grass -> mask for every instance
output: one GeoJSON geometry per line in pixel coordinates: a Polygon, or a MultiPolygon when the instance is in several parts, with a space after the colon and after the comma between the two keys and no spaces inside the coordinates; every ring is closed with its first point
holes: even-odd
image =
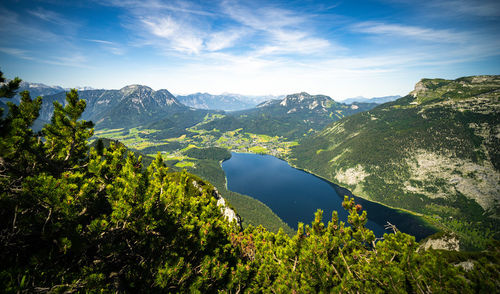
{"type": "Polygon", "coordinates": [[[268,150],[266,148],[259,146],[254,146],[247,149],[252,153],[263,154],[267,154],[268,150]]]}
{"type": "Polygon", "coordinates": [[[195,167],[195,163],[191,161],[181,161],[177,163],[176,162],[175,166],[181,168],[191,167],[195,167]]]}

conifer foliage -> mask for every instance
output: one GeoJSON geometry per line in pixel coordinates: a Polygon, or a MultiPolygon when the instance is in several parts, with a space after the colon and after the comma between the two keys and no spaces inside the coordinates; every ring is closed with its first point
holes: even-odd
{"type": "MultiPolygon", "coordinates": [[[[160,155],[145,169],[140,160],[122,146],[113,144],[108,148],[89,149],[87,141],[92,135],[92,123],[80,120],[86,102],[79,99],[76,90],[67,93],[66,106],[56,104],[52,121],[38,134],[30,129],[40,110],[41,98],[31,99],[28,92],[22,92],[19,106],[10,103],[8,116],[1,121],[0,162],[0,287],[6,292],[243,292],[307,293],[312,292],[411,292],[422,293],[446,291],[457,292],[479,290],[494,290],[499,282],[493,282],[482,288],[478,285],[481,278],[498,279],[498,265],[492,264],[489,276],[477,272],[472,281],[462,268],[453,266],[433,251],[417,252],[418,245],[413,237],[399,232],[384,235],[384,240],[378,240],[370,230],[366,229],[367,215],[352,199],[345,198],[344,206],[349,212],[348,224],[339,221],[335,211],[326,226],[322,221],[322,211],[317,211],[313,224],[305,226],[301,223],[295,236],[291,237],[281,232],[274,234],[261,227],[249,227],[244,230],[224,217],[217,203],[218,194],[212,185],[191,174],[169,172],[160,155]]],[[[10,97],[17,86],[9,84],[1,95],[10,97]]]]}

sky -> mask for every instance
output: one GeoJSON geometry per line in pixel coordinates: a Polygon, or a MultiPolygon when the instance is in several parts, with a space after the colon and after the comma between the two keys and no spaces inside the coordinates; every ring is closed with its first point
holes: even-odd
{"type": "Polygon", "coordinates": [[[500,73],[500,1],[433,0],[325,1],[216,1],[106,0],[64,1],[56,0],[22,1],[4,0],[0,2],[0,69],[9,79],[18,76],[26,81],[69,87],[91,86],[95,88],[118,89],[131,84],[141,84],[157,89],[166,89],[175,94],[202,92],[217,94],[226,92],[253,95],[281,95],[305,91],[311,94],[323,94],[339,100],[358,96],[373,97],[389,95],[406,95],[421,78],[440,78],[453,79],[464,76],[500,73]]]}

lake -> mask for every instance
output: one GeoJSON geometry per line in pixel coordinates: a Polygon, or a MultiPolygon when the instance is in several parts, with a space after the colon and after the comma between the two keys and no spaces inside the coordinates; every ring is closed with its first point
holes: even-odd
{"type": "MultiPolygon", "coordinates": [[[[314,214],[318,208],[323,210],[323,222],[327,223],[331,218],[332,210],[338,211],[339,219],[347,223],[347,212],[342,208],[343,195],[353,195],[347,190],[325,180],[303,171],[292,167],[286,162],[270,155],[263,155],[232,152],[232,157],[221,164],[226,175],[228,189],[235,192],[248,195],[261,201],[269,207],[284,221],[292,228],[297,229],[298,221],[309,225],[314,219],[314,214]]],[[[367,227],[373,231],[377,237],[381,237],[385,232],[393,232],[385,230],[384,226],[389,222],[397,227],[401,231],[415,236],[418,241],[436,232],[433,228],[429,227],[419,218],[411,214],[391,208],[354,196],[357,204],[361,204],[368,214],[368,219],[367,227]]]]}

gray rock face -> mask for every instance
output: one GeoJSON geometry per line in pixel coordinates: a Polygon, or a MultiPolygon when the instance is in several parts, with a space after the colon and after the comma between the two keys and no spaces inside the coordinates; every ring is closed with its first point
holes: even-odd
{"type": "Polygon", "coordinates": [[[240,226],[241,226],[241,222],[240,218],[233,209],[230,208],[226,205],[225,200],[224,198],[220,196],[221,197],[217,200],[217,204],[221,209],[221,211],[226,218],[229,222],[235,222],[240,226]]]}
{"type": "Polygon", "coordinates": [[[459,251],[460,246],[458,237],[454,234],[452,233],[448,233],[436,238],[432,238],[432,237],[426,240],[420,245],[419,250],[426,250],[431,249],[438,250],[442,250],[459,251]]]}
{"type": "Polygon", "coordinates": [[[464,270],[468,272],[474,269],[474,262],[471,260],[466,260],[468,261],[461,262],[457,264],[455,264],[455,266],[460,267],[462,267],[464,270]]]}
{"type": "MultiPolygon", "coordinates": [[[[236,212],[227,205],[225,200],[220,194],[216,188],[214,187],[212,191],[212,196],[217,199],[217,204],[220,208],[221,212],[225,217],[228,221],[229,223],[233,223],[237,225],[239,227],[241,227],[241,221],[240,217],[236,214],[236,212]]],[[[200,193],[203,192],[203,188],[199,185],[197,181],[193,180],[192,182],[193,186],[197,188],[200,193]]]]}

